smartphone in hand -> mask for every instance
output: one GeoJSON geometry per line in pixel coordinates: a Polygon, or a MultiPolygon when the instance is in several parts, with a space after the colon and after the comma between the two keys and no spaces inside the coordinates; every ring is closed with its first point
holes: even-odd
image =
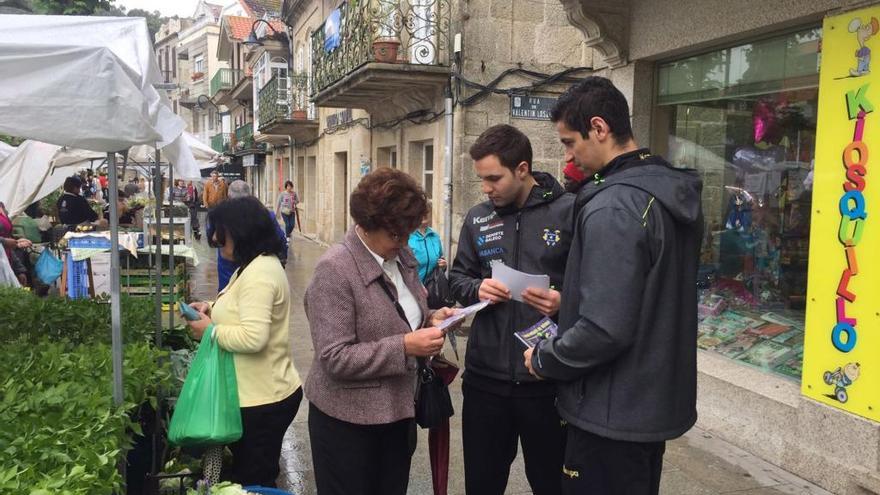
{"type": "Polygon", "coordinates": [[[178,305],[180,311],[183,317],[188,321],[196,321],[201,319],[201,315],[197,311],[187,304],[183,302],[179,302],[178,305]]]}

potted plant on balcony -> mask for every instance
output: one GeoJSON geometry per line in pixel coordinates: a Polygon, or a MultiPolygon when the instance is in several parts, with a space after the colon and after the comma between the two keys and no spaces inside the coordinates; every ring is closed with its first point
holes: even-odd
{"type": "Polygon", "coordinates": [[[401,42],[399,38],[400,24],[400,16],[395,0],[380,0],[374,14],[374,36],[372,44],[372,49],[373,57],[376,62],[387,63],[396,63],[401,42]]]}

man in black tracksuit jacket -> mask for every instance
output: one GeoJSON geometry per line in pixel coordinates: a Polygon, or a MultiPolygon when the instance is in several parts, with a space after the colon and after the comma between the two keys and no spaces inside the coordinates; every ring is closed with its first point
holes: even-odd
{"type": "Polygon", "coordinates": [[[507,484],[510,466],[516,455],[518,441],[522,443],[527,477],[535,495],[558,495],[560,491],[563,445],[563,432],[555,406],[556,388],[554,383],[536,380],[523,365],[522,352],[526,347],[513,335],[547,316],[556,317],[572,232],[574,198],[549,174],[531,172],[531,146],[526,136],[512,126],[502,125],[487,129],[470,150],[475,169],[490,200],[473,207],[464,219],[457,252],[449,278],[452,295],[462,305],[473,304],[484,298],[496,302],[476,314],[469,335],[463,386],[464,401],[462,413],[466,489],[468,495],[503,495],[507,484]],[[492,278],[492,264],[499,262],[526,273],[549,275],[552,290],[529,289],[523,303],[512,299],[508,289],[492,278]]]}
{"type": "Polygon", "coordinates": [[[634,144],[625,97],[605,78],[591,77],[575,85],[560,98],[552,115],[567,155],[590,177],[577,194],[575,232],[563,287],[558,336],[541,342],[533,352],[525,351],[526,363],[537,376],[559,382],[558,411],[567,422],[563,494],[657,494],[659,488],[665,442],[684,434],[696,422],[696,353],[697,307],[696,278],[703,225],[701,205],[701,181],[695,172],[672,168],[665,160],[634,144]]]}

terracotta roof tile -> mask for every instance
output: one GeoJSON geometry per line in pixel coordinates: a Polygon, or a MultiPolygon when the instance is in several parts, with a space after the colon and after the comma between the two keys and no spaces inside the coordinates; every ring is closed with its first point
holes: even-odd
{"type": "MultiPolygon", "coordinates": [[[[224,16],[224,21],[229,37],[238,41],[244,41],[249,37],[253,24],[257,20],[253,18],[237,16],[224,16]]],[[[282,33],[286,32],[286,26],[281,20],[272,20],[268,22],[277,32],[282,33]]],[[[263,25],[262,25],[269,35],[274,34],[263,25]]]]}
{"type": "Polygon", "coordinates": [[[239,41],[243,41],[247,39],[250,33],[254,20],[254,19],[248,17],[232,16],[224,16],[225,22],[226,20],[227,30],[231,38],[239,41]]]}

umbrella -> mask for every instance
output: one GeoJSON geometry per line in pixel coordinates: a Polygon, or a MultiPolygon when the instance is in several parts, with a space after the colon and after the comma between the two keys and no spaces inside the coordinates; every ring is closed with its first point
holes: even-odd
{"type": "MultiPolygon", "coordinates": [[[[448,418],[440,426],[429,429],[429,451],[432,474],[433,495],[447,495],[449,466],[450,434],[450,426],[448,418]]],[[[447,386],[453,381],[460,369],[445,360],[443,364],[433,363],[432,368],[436,376],[441,378],[447,386]]]]}

